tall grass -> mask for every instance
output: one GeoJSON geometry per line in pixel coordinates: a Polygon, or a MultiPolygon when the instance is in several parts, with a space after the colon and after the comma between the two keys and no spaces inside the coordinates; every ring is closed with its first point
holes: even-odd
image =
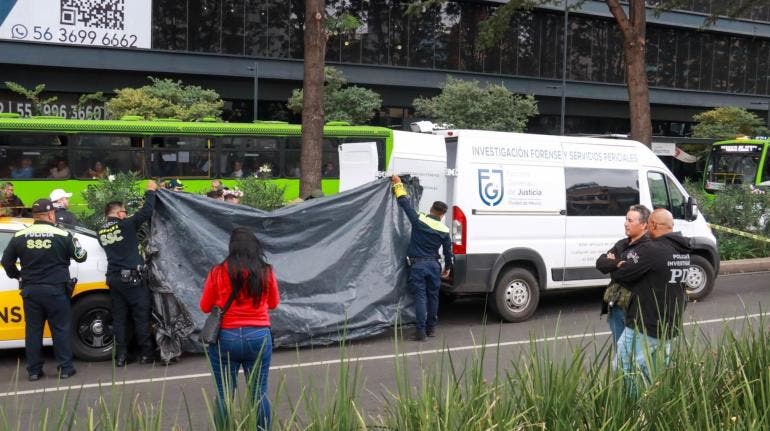
{"type": "MultiPolygon", "coordinates": [[[[515,354],[508,347],[480,348],[464,356],[445,348],[442,354],[419,356],[401,354],[400,337],[396,337],[393,348],[397,355],[392,364],[394,379],[377,392],[375,406],[366,411],[361,407],[363,391],[375,392],[374,388],[366,388],[361,366],[349,359],[345,344],[340,347],[340,365],[328,368],[320,383],[298,372],[295,376],[305,385],[299,392],[291,395],[284,380],[277,381],[273,399],[273,430],[309,431],[392,430],[406,431],[559,430],[770,430],[770,338],[766,321],[746,321],[738,331],[725,324],[718,336],[710,337],[696,328],[689,330],[674,341],[670,364],[639,388],[638,396],[629,396],[622,376],[613,367],[613,349],[609,342],[590,335],[576,342],[554,341],[539,343],[533,341],[515,354]]],[[[15,415],[23,407],[19,397],[5,400],[0,407],[0,428],[11,430],[160,430],[169,413],[177,414],[172,429],[212,429],[214,421],[193,427],[192,415],[186,401],[183,413],[169,411],[162,401],[150,404],[112,384],[82,418],[74,413],[82,403],[77,393],[67,394],[57,407],[46,407],[43,403],[26,417],[15,415]]],[[[255,406],[245,397],[240,397],[227,407],[231,420],[230,430],[252,430],[256,428],[255,406]]],[[[213,400],[213,381],[209,392],[204,388],[204,395],[213,400]]]]}

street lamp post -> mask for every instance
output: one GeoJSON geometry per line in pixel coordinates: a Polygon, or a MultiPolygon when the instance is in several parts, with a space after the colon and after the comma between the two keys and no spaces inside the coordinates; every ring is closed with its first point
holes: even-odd
{"type": "Polygon", "coordinates": [[[256,121],[258,120],[258,103],[259,81],[259,64],[256,60],[253,67],[248,67],[248,70],[254,72],[254,78],[253,87],[254,91],[253,98],[253,120],[256,121]]]}
{"type": "Polygon", "coordinates": [[[565,134],[565,120],[566,98],[567,59],[568,39],[568,9],[569,0],[564,0],[564,32],[563,30],[564,37],[562,63],[562,73],[561,96],[560,132],[562,136],[565,134]]]}

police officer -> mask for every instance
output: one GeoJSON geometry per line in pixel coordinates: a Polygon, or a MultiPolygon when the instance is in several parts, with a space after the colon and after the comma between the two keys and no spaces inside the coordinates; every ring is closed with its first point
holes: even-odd
{"type": "Polygon", "coordinates": [[[428,215],[417,213],[412,207],[407,197],[407,193],[399,177],[395,175],[391,177],[393,193],[399,205],[405,212],[412,225],[411,237],[407,252],[407,257],[410,268],[408,279],[408,284],[415,297],[416,330],[412,339],[418,341],[424,341],[427,336],[434,337],[437,320],[440,278],[447,278],[453,265],[453,257],[448,227],[440,221],[447,211],[447,205],[443,202],[438,201],[434,202],[428,215]],[[442,274],[438,251],[439,247],[443,247],[445,269],[442,274]]]}
{"type": "Polygon", "coordinates": [[[71,258],[78,262],[85,262],[87,255],[72,234],[55,226],[55,210],[49,199],[39,199],[32,206],[34,224],[16,233],[4,251],[1,261],[8,277],[19,279],[25,317],[25,348],[29,381],[38,381],[43,375],[42,341],[44,324],[47,319],[52,334],[55,356],[58,363],[59,378],[66,379],[76,374],[72,361],[71,336],[71,312],[68,285],[70,281],[69,267],[71,258]],[[21,263],[21,271],[16,266],[17,258],[21,263]]]}
{"type": "Polygon", "coordinates": [[[115,338],[115,366],[124,367],[127,361],[127,321],[129,317],[133,319],[135,335],[140,349],[140,363],[145,364],[153,363],[153,347],[150,331],[151,300],[149,291],[143,279],[144,260],[139,253],[139,241],[137,237],[137,231],[144,222],[150,219],[155,204],[157,183],[151,180],[147,184],[144,206],[132,217],[127,217],[127,212],[122,202],[118,201],[109,202],[105,208],[106,221],[98,230],[99,241],[107,256],[108,262],[106,277],[112,303],[113,327],[115,338]]]}

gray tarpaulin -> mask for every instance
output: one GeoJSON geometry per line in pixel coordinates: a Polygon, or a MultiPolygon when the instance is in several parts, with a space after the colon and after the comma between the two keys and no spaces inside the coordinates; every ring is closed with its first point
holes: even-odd
{"type": "MultiPolygon", "coordinates": [[[[199,308],[199,302],[205,278],[210,268],[226,258],[230,231],[237,226],[250,227],[264,244],[268,262],[272,264],[278,279],[281,303],[270,315],[275,345],[286,346],[332,343],[341,340],[344,332],[345,339],[356,339],[378,334],[399,320],[402,324],[413,322],[412,300],[406,289],[406,273],[405,258],[410,229],[408,221],[391,194],[389,180],[382,179],[334,196],[311,200],[271,212],[259,211],[246,206],[230,204],[198,195],[160,191],[152,223],[151,236],[148,247],[152,289],[155,293],[154,310],[158,318],[156,335],[164,360],[178,355],[181,350],[197,350],[197,332],[206,318],[199,308]]],[[[408,189],[421,190],[414,178],[408,189]]]]}

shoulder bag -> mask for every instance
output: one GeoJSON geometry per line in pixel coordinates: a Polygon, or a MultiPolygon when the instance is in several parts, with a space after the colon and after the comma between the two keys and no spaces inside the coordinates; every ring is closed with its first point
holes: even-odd
{"type": "Polygon", "coordinates": [[[221,323],[224,315],[229,308],[235,298],[236,290],[232,289],[230,297],[222,309],[215,305],[207,317],[199,334],[199,338],[200,342],[207,345],[217,343],[221,327],[221,323]]]}

